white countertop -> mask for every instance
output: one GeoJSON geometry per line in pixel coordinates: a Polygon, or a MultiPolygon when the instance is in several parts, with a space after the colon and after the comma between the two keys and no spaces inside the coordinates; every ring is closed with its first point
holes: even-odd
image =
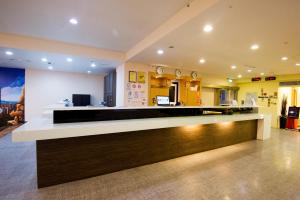
{"type": "Polygon", "coordinates": [[[107,134],[124,132],[144,130],[164,128],[188,126],[196,125],[201,124],[208,124],[225,122],[240,121],[259,119],[264,119],[264,115],[260,114],[236,114],[234,115],[219,115],[201,116],[179,117],[152,118],[142,119],[121,120],[109,121],[84,122],[78,123],[53,124],[51,119],[43,118],[30,121],[13,131],[12,135],[12,139],[14,142],[31,141],[53,139],[73,137],[107,134]]]}

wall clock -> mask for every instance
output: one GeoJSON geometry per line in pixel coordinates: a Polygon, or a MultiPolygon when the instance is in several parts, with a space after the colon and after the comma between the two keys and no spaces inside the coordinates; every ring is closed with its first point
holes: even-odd
{"type": "Polygon", "coordinates": [[[163,67],[159,66],[156,68],[156,72],[158,75],[162,75],[164,72],[164,71],[163,67]]]}
{"type": "Polygon", "coordinates": [[[191,74],[191,76],[193,79],[197,79],[198,77],[197,71],[196,73],[194,70],[191,74]]]}
{"type": "Polygon", "coordinates": [[[182,74],[181,70],[177,69],[175,71],[176,78],[180,78],[182,75],[182,74]]]}

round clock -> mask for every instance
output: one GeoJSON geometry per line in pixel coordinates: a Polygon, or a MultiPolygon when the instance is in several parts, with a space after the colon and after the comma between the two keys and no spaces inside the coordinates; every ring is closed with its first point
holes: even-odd
{"type": "Polygon", "coordinates": [[[182,72],[178,69],[176,69],[175,72],[176,78],[180,78],[182,74],[182,72]]]}
{"type": "Polygon", "coordinates": [[[158,75],[162,75],[164,72],[164,71],[163,67],[159,66],[156,68],[156,72],[158,75]]]}
{"type": "Polygon", "coordinates": [[[198,77],[197,71],[196,73],[194,70],[191,74],[191,76],[193,79],[197,79],[198,77]]]}

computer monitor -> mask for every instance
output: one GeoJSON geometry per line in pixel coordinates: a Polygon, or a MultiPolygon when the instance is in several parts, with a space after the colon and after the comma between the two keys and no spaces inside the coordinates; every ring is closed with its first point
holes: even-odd
{"type": "Polygon", "coordinates": [[[72,97],[73,106],[89,106],[90,104],[90,95],[88,94],[73,94],[72,97]]]}
{"type": "Polygon", "coordinates": [[[291,118],[293,118],[298,119],[299,117],[299,107],[289,107],[288,113],[288,117],[291,118]]]}
{"type": "Polygon", "coordinates": [[[157,101],[157,105],[160,106],[169,106],[170,105],[169,96],[157,96],[156,99],[157,101]]]}

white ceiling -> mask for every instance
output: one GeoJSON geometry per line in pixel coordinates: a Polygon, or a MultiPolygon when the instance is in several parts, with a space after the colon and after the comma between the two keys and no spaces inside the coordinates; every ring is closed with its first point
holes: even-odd
{"type": "Polygon", "coordinates": [[[84,73],[88,73],[89,70],[91,74],[99,74],[108,72],[112,70],[117,66],[122,64],[112,60],[99,60],[91,58],[75,57],[71,55],[54,54],[45,52],[36,52],[18,49],[14,49],[0,48],[0,67],[28,68],[39,69],[44,70],[48,70],[48,66],[53,66],[53,70],[58,71],[62,71],[84,73]],[[10,56],[5,54],[6,50],[12,51],[13,55],[10,56]],[[74,60],[70,63],[65,60],[70,57],[74,60]],[[42,62],[41,58],[47,58],[48,62],[42,62]],[[92,62],[96,63],[96,67],[91,67],[92,62]]]}
{"type": "Polygon", "coordinates": [[[126,51],[133,46],[179,10],[186,4],[187,0],[74,0],[5,0],[0,1],[0,32],[5,32],[44,38],[73,43],[90,46],[120,51],[126,51]],[[71,17],[76,17],[79,21],[78,26],[73,26],[68,22],[71,17]]]}
{"type": "MultiPolygon", "coordinates": [[[[267,75],[288,74],[300,73],[300,67],[296,67],[295,63],[300,63],[300,0],[220,0],[217,4],[198,16],[161,39],[130,60],[150,64],[162,64],[174,67],[197,70],[205,74],[212,74],[216,76],[235,78],[241,73],[244,77],[251,77],[256,76],[263,72],[267,75]],[[212,33],[204,33],[201,28],[208,23],[215,27],[212,33]],[[249,49],[250,45],[255,43],[260,44],[260,49],[254,52],[249,49]],[[165,54],[159,57],[156,53],[157,49],[165,49],[165,54]],[[198,62],[200,58],[204,58],[208,61],[202,65],[198,62]],[[290,59],[284,62],[280,60],[282,56],[286,56],[290,59]],[[237,70],[231,70],[230,65],[237,65],[237,70]],[[249,68],[254,70],[250,73],[246,72],[249,68]],[[168,49],[171,44],[175,49],[168,49]]],[[[120,51],[124,53],[140,41],[178,11],[183,8],[188,0],[77,0],[25,0],[21,1],[15,0],[0,1],[0,32],[12,33],[31,36],[120,51]],[[79,21],[78,26],[72,26],[68,21],[71,17],[76,17],[79,21]]],[[[11,60],[3,53],[6,49],[0,48],[0,66],[27,67],[43,69],[47,68],[47,64],[41,63],[40,59],[44,56],[50,57],[53,64],[54,70],[84,72],[88,71],[92,58],[75,58],[72,64],[65,62],[65,57],[73,55],[48,54],[44,52],[34,52],[14,49],[15,53],[11,60]]],[[[107,72],[121,63],[110,60],[97,60],[96,63],[103,63],[98,68],[92,69],[93,73],[100,73],[107,72]]]]}
{"type": "Polygon", "coordinates": [[[295,64],[300,62],[300,0],[223,0],[205,12],[168,35],[132,59],[133,60],[150,64],[157,63],[167,64],[173,66],[193,69],[208,74],[222,75],[224,77],[236,78],[239,73],[244,76],[256,76],[263,72],[268,75],[279,74],[289,74],[300,73],[300,67],[296,67],[295,64]],[[214,27],[214,31],[210,33],[203,33],[202,28],[205,23],[211,23],[214,27]],[[250,45],[257,42],[260,46],[260,49],[254,52],[249,49],[250,45]],[[161,56],[156,55],[157,49],[165,49],[165,54],[161,56]],[[198,62],[202,56],[208,61],[201,66],[198,62]],[[284,62],[280,60],[282,56],[288,56],[289,60],[284,62]],[[229,69],[231,65],[237,65],[237,69],[233,70],[229,69]],[[252,73],[245,72],[250,68],[254,68],[252,73]],[[176,47],[173,49],[167,49],[171,45],[176,47]]]}

